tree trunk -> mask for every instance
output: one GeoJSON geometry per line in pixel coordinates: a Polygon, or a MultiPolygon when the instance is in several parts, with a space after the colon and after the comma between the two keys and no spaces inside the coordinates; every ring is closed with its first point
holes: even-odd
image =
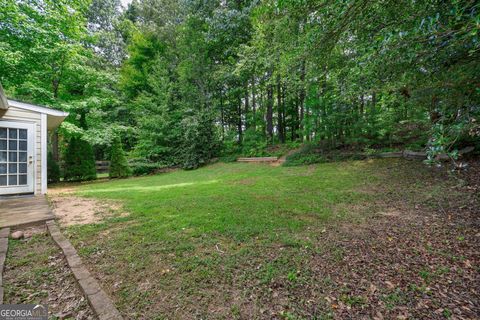
{"type": "Polygon", "coordinates": [[[221,119],[222,135],[222,141],[224,141],[225,135],[225,126],[224,111],[223,94],[222,90],[220,90],[220,103],[221,119]]]}
{"type": "Polygon", "coordinates": [[[238,120],[237,124],[238,132],[238,143],[241,144],[242,142],[243,133],[242,126],[242,105],[240,96],[238,96],[238,105],[237,109],[238,113],[238,120]]]}
{"type": "Polygon", "coordinates": [[[52,84],[52,91],[54,99],[57,99],[59,90],[60,83],[63,77],[63,74],[64,66],[66,58],[66,54],[63,54],[61,59],[60,61],[60,65],[57,67],[55,62],[53,65],[51,65],[53,73],[52,84]],[[55,76],[55,69],[57,69],[58,67],[58,74],[59,75],[55,76]]]}
{"type": "Polygon", "coordinates": [[[295,95],[295,104],[294,111],[292,115],[292,125],[291,140],[293,141],[297,139],[297,129],[299,128],[298,119],[298,106],[299,104],[297,95],[295,95]]]}
{"type": "Polygon", "coordinates": [[[286,111],[286,102],[285,104],[286,98],[286,87],[285,83],[282,87],[282,113],[283,125],[283,129],[282,129],[284,141],[287,139],[287,130],[286,111]]]}
{"type": "Polygon", "coordinates": [[[58,94],[59,86],[60,83],[58,79],[53,79],[52,82],[52,90],[54,99],[57,99],[58,98],[58,94]]]}
{"type": "Polygon", "coordinates": [[[306,93],[305,92],[305,77],[306,71],[305,60],[302,60],[301,67],[301,75],[300,73],[301,86],[300,91],[299,98],[300,116],[299,114],[300,129],[302,133],[303,136],[304,132],[304,105],[306,93]]]}
{"type": "Polygon", "coordinates": [[[56,163],[57,162],[59,161],[59,153],[58,142],[59,138],[58,133],[58,129],[54,129],[51,136],[51,142],[53,158],[54,159],[56,163]]]}
{"type": "Polygon", "coordinates": [[[252,76],[252,111],[253,121],[252,119],[253,125],[253,129],[256,130],[256,100],[255,83],[255,78],[256,77],[252,76]]]}
{"type": "Polygon", "coordinates": [[[250,124],[248,120],[249,112],[249,94],[248,85],[248,81],[246,82],[245,93],[245,127],[246,131],[248,129],[250,124]]]}
{"type": "Polygon", "coordinates": [[[310,141],[311,128],[310,125],[310,111],[308,106],[305,106],[304,117],[304,135],[303,137],[304,141],[310,141]],[[309,124],[306,128],[305,123],[307,123],[309,124]]]}
{"type": "Polygon", "coordinates": [[[267,135],[270,143],[274,142],[273,141],[273,87],[270,83],[268,86],[267,93],[267,110],[266,115],[267,135]]]}
{"type": "Polygon", "coordinates": [[[258,94],[259,101],[258,104],[258,110],[257,110],[259,113],[258,117],[259,117],[261,121],[260,124],[260,128],[261,132],[266,133],[266,119],[265,115],[266,97],[266,91],[264,90],[260,90],[258,94]]]}
{"type": "Polygon", "coordinates": [[[283,129],[283,125],[284,119],[283,121],[282,106],[282,101],[281,94],[282,96],[281,87],[280,75],[277,75],[277,115],[278,119],[277,128],[278,133],[280,142],[284,144],[285,140],[283,129]]]}
{"type": "Polygon", "coordinates": [[[360,118],[362,118],[364,113],[364,104],[365,106],[364,94],[361,95],[360,111],[360,118]]]}

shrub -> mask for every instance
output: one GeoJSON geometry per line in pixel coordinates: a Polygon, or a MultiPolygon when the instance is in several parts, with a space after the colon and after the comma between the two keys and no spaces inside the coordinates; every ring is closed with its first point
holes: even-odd
{"type": "Polygon", "coordinates": [[[306,165],[325,162],[325,159],[319,154],[310,154],[296,153],[287,157],[286,161],[283,166],[293,166],[306,165]]]}
{"type": "Polygon", "coordinates": [[[183,134],[183,138],[181,150],[181,164],[184,169],[195,169],[205,164],[217,154],[219,147],[219,143],[217,135],[213,125],[214,121],[214,117],[206,112],[202,112],[185,118],[181,122],[183,134]]]}
{"type": "Polygon", "coordinates": [[[422,121],[400,121],[399,123],[395,124],[394,129],[392,132],[391,143],[401,146],[405,149],[423,150],[428,140],[428,124],[422,121]]]}
{"type": "Polygon", "coordinates": [[[54,159],[53,154],[50,150],[47,155],[47,179],[48,183],[56,183],[60,181],[60,168],[57,162],[54,159]]]}
{"type": "Polygon", "coordinates": [[[236,161],[238,157],[234,154],[235,155],[230,155],[222,156],[220,159],[220,161],[227,163],[234,162],[236,161]]]}
{"type": "Polygon", "coordinates": [[[299,151],[292,154],[286,157],[286,162],[283,164],[286,166],[292,166],[305,165],[317,163],[324,162],[325,160],[319,152],[316,145],[311,144],[305,144],[299,151]]]}
{"type": "Polygon", "coordinates": [[[268,156],[267,148],[268,144],[264,134],[258,131],[251,129],[246,130],[243,138],[242,147],[242,155],[249,157],[253,157],[268,156]]]}
{"type": "Polygon", "coordinates": [[[360,160],[366,158],[366,154],[354,151],[353,153],[341,146],[332,146],[321,140],[318,144],[306,144],[297,152],[287,156],[284,166],[292,166],[307,165],[311,164],[329,162],[349,160],[360,160]]]}
{"type": "Polygon", "coordinates": [[[220,160],[224,162],[230,162],[234,161],[239,157],[279,157],[300,146],[300,142],[294,141],[281,144],[275,144],[269,145],[266,138],[265,134],[258,130],[254,130],[253,128],[249,128],[244,133],[243,139],[240,145],[237,140],[238,138],[235,132],[231,132],[224,138],[222,148],[221,158],[220,160]]]}
{"type": "Polygon", "coordinates": [[[128,164],[130,165],[131,172],[136,176],[147,175],[156,173],[157,171],[166,167],[167,166],[162,163],[148,162],[149,161],[141,160],[136,160],[128,164]]]}
{"type": "Polygon", "coordinates": [[[119,137],[115,137],[113,141],[110,151],[110,163],[109,178],[119,178],[131,176],[132,172],[129,166],[123,150],[121,142],[119,137]]]}
{"type": "Polygon", "coordinates": [[[96,179],[96,174],[95,161],[92,147],[88,142],[79,137],[72,137],[66,149],[65,160],[65,170],[64,179],[67,181],[83,181],[96,179]]]}

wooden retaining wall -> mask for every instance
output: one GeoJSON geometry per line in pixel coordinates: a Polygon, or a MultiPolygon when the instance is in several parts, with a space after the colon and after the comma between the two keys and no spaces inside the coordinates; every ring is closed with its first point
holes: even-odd
{"type": "MultiPolygon", "coordinates": [[[[423,160],[427,159],[427,153],[425,152],[418,152],[407,150],[402,151],[404,152],[389,152],[372,155],[369,157],[388,158],[400,158],[402,157],[408,159],[416,159],[423,160]]],[[[467,147],[458,151],[458,154],[461,155],[474,151],[474,147],[467,147]]],[[[445,160],[449,159],[449,156],[445,154],[441,154],[437,156],[438,161],[439,160],[445,160]]]]}
{"type": "MultiPolygon", "coordinates": [[[[386,152],[377,154],[373,154],[369,155],[364,153],[350,153],[345,155],[355,156],[359,156],[363,158],[399,158],[412,159],[423,160],[427,159],[427,153],[422,151],[421,152],[406,150],[402,151],[396,152],[386,152]]],[[[275,162],[280,159],[277,157],[242,157],[237,159],[237,162],[248,162],[252,163],[271,162],[275,162]]],[[[459,156],[473,151],[474,147],[470,146],[462,149],[458,151],[459,156]]],[[[446,154],[441,154],[437,156],[437,160],[448,160],[449,156],[446,154]]]]}
{"type": "Polygon", "coordinates": [[[249,158],[245,157],[243,158],[239,158],[238,157],[237,162],[274,162],[278,160],[278,157],[253,157],[249,158]]]}

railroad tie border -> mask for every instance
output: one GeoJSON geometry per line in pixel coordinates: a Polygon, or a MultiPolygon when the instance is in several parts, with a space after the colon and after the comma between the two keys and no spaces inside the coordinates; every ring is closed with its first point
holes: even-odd
{"type": "Polygon", "coordinates": [[[55,222],[52,220],[46,223],[49,232],[55,242],[63,252],[66,258],[68,264],[73,274],[94,312],[100,320],[120,320],[122,317],[107,294],[102,290],[95,278],[91,276],[90,272],[86,269],[72,244],[63,236],[55,222]]]}

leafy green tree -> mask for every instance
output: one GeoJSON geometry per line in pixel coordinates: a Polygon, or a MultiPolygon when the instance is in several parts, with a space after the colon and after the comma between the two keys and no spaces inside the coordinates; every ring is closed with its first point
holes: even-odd
{"type": "Polygon", "coordinates": [[[59,97],[61,86],[67,75],[66,68],[76,62],[76,57],[83,51],[81,42],[85,36],[85,21],[84,13],[87,8],[87,2],[81,0],[67,1],[63,0],[57,1],[21,1],[5,0],[0,9],[0,21],[2,21],[2,28],[0,28],[0,57],[5,57],[7,64],[0,64],[0,75],[2,82],[11,91],[18,91],[17,95],[32,100],[44,103],[48,103],[59,97]],[[9,69],[3,71],[4,66],[9,69]]]}
{"type": "Polygon", "coordinates": [[[218,153],[218,138],[213,123],[213,117],[204,112],[202,112],[184,119],[182,122],[182,126],[184,131],[182,151],[180,155],[182,162],[182,167],[186,169],[195,169],[206,163],[218,153]]]}
{"type": "MultiPolygon", "coordinates": [[[[129,47],[129,58],[123,67],[121,84],[132,101],[130,105],[135,115],[138,129],[138,141],[133,154],[151,161],[174,165],[180,165],[186,168],[195,168],[204,163],[216,153],[218,144],[214,118],[207,89],[210,80],[207,75],[209,67],[205,37],[201,33],[205,26],[202,20],[195,16],[185,19],[186,28],[173,28],[149,15],[150,9],[144,8],[143,13],[156,24],[156,32],[144,31],[135,34],[129,47]],[[171,50],[174,40],[179,50],[171,50]]],[[[173,25],[177,25],[176,14],[165,19],[173,19],[173,25]]]]}
{"type": "Polygon", "coordinates": [[[117,136],[113,141],[110,151],[110,159],[109,178],[122,178],[130,176],[132,173],[127,160],[124,153],[121,142],[119,137],[117,136]]]}
{"type": "Polygon", "coordinates": [[[51,151],[49,151],[47,155],[47,177],[48,183],[56,183],[60,181],[60,168],[58,164],[55,160],[51,151]]]}
{"type": "Polygon", "coordinates": [[[218,154],[223,144],[224,153],[245,152],[259,155],[269,144],[318,141],[323,148],[427,148],[432,160],[440,153],[454,154],[459,147],[478,143],[478,125],[480,117],[478,7],[473,1],[322,1],[208,1],[134,0],[123,13],[118,0],[97,1],[5,0],[0,9],[0,78],[10,96],[66,109],[71,115],[60,130],[66,141],[80,133],[93,147],[96,158],[104,160],[113,136],[120,134],[126,151],[148,163],[196,168],[218,154]]]}
{"type": "Polygon", "coordinates": [[[132,27],[131,21],[125,17],[121,10],[121,0],[93,0],[90,5],[86,15],[88,20],[87,29],[93,40],[90,46],[97,56],[101,57],[103,62],[109,64],[109,66],[117,67],[121,65],[126,55],[126,40],[129,38],[132,27]]]}
{"type": "Polygon", "coordinates": [[[83,181],[96,179],[96,172],[95,161],[92,147],[89,143],[80,137],[76,136],[73,136],[68,143],[64,157],[65,161],[64,178],[67,181],[83,181]]]}

